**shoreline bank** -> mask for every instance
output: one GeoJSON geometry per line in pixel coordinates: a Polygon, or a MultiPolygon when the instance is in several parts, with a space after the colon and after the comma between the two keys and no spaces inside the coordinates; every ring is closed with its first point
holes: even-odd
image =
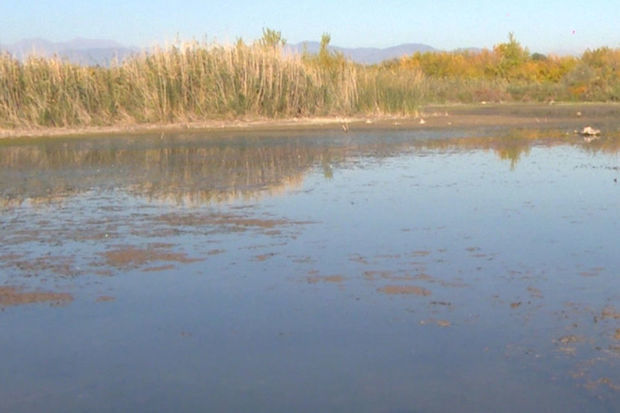
{"type": "Polygon", "coordinates": [[[158,133],[193,133],[223,131],[258,130],[264,131],[299,130],[339,130],[345,132],[363,129],[420,129],[486,126],[541,127],[563,126],[582,127],[595,122],[604,123],[620,119],[620,103],[590,103],[530,104],[519,104],[428,105],[415,115],[380,115],[332,116],[301,118],[286,118],[278,119],[266,118],[208,120],[196,122],[179,122],[163,124],[121,124],[105,126],[63,127],[0,129],[0,139],[71,137],[106,135],[134,135],[158,133]]]}

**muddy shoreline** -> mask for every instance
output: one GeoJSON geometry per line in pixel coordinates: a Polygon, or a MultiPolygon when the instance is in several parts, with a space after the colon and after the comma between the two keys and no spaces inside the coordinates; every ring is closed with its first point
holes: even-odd
{"type": "Polygon", "coordinates": [[[160,133],[229,131],[250,130],[274,131],[297,130],[339,130],[344,131],[366,129],[422,129],[468,127],[473,126],[504,126],[537,127],[564,125],[580,127],[597,122],[602,123],[620,117],[620,103],[572,103],[550,104],[520,104],[468,104],[430,105],[411,115],[382,115],[372,114],[366,115],[271,119],[261,118],[224,119],[193,122],[180,122],[165,124],[121,124],[108,126],[29,128],[0,129],[0,139],[13,138],[72,137],[118,134],[133,135],[160,133]]]}

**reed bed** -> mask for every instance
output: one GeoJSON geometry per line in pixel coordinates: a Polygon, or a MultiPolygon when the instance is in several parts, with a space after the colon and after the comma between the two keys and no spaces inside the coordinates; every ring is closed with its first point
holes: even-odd
{"type": "Polygon", "coordinates": [[[158,49],[133,56],[110,67],[90,67],[73,64],[58,58],[29,57],[24,61],[19,61],[7,54],[0,54],[0,128],[74,127],[148,123],[170,123],[235,118],[273,118],[363,114],[411,114],[427,103],[520,100],[620,100],[620,70],[616,71],[620,53],[613,51],[603,56],[612,56],[613,70],[606,83],[601,83],[598,73],[608,67],[607,62],[599,68],[576,61],[573,70],[555,83],[522,80],[522,78],[428,75],[423,58],[373,66],[356,65],[340,55],[324,52],[316,56],[285,55],[281,44],[258,43],[249,46],[242,42],[230,47],[192,42],[158,49]]]}
{"type": "Polygon", "coordinates": [[[283,56],[280,49],[241,45],[234,47],[208,46],[195,43],[171,47],[137,55],[109,68],[79,66],[53,58],[41,58],[31,57],[22,63],[5,54],[0,57],[0,126],[8,127],[107,125],[118,123],[179,122],[242,116],[269,117],[310,116],[353,113],[357,111],[358,101],[357,67],[347,62],[335,70],[304,62],[301,56],[283,56]]]}

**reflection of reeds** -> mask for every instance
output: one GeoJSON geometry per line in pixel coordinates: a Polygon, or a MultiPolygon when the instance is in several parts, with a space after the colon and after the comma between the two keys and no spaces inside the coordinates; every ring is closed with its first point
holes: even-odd
{"type": "Polygon", "coordinates": [[[322,167],[326,179],[332,175],[332,166],[346,161],[351,154],[365,153],[377,158],[396,156],[404,151],[429,150],[492,150],[501,159],[509,161],[513,168],[533,145],[548,146],[575,144],[588,151],[616,154],[620,151],[620,134],[608,132],[597,141],[585,144],[581,137],[561,131],[534,129],[517,129],[497,135],[423,140],[407,140],[386,144],[379,141],[362,144],[352,142],[347,145],[321,146],[303,143],[294,139],[277,145],[263,145],[250,140],[241,145],[231,144],[161,143],[159,139],[155,142],[142,138],[126,142],[121,146],[109,141],[76,141],[69,145],[51,141],[36,145],[6,145],[0,149],[0,207],[8,208],[17,206],[26,201],[33,205],[61,202],[67,197],[95,188],[118,188],[151,201],[192,206],[277,195],[301,186],[305,175],[312,167],[322,167]]]}
{"type": "Polygon", "coordinates": [[[182,205],[186,207],[196,207],[209,204],[226,203],[231,203],[239,200],[248,201],[257,201],[266,197],[271,197],[281,195],[302,186],[303,182],[303,173],[298,173],[300,174],[288,177],[282,177],[279,183],[260,187],[252,187],[244,189],[239,189],[232,187],[215,189],[193,188],[182,188],[160,187],[155,188],[150,184],[145,185],[137,184],[127,188],[128,192],[140,197],[145,197],[151,203],[160,203],[166,205],[182,205]]]}
{"type": "Polygon", "coordinates": [[[34,205],[54,202],[58,199],[89,190],[94,187],[116,187],[153,201],[191,206],[211,203],[228,202],[238,199],[255,199],[269,195],[276,195],[300,186],[305,172],[325,157],[329,157],[328,150],[318,147],[288,144],[262,148],[258,145],[243,147],[212,145],[204,147],[174,146],[141,149],[121,148],[111,148],[86,143],[70,148],[56,144],[41,146],[11,146],[3,148],[0,160],[0,174],[5,178],[11,180],[0,193],[0,207],[14,207],[26,201],[34,205]],[[28,175],[28,179],[9,179],[11,173],[28,175]]]}
{"type": "Polygon", "coordinates": [[[620,152],[620,130],[613,132],[606,131],[601,137],[590,142],[583,141],[583,147],[588,151],[594,153],[602,152],[603,153],[610,153],[612,154],[620,152]]]}
{"type": "Polygon", "coordinates": [[[494,151],[500,159],[509,161],[513,170],[522,156],[528,154],[532,146],[536,145],[548,147],[570,144],[576,144],[591,152],[601,152],[611,154],[617,154],[620,150],[620,134],[616,132],[609,132],[605,138],[586,145],[580,137],[573,135],[568,135],[563,131],[539,129],[513,129],[506,133],[495,136],[471,137],[464,137],[424,141],[423,146],[429,149],[439,149],[460,148],[490,150],[494,151]]]}

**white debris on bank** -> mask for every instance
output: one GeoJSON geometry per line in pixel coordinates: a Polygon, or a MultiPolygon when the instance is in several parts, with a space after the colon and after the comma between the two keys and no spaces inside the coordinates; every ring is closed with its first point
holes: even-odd
{"type": "Polygon", "coordinates": [[[600,130],[598,129],[596,129],[590,126],[587,126],[583,128],[583,129],[580,133],[581,135],[586,136],[596,136],[600,135],[600,130]]]}
{"type": "Polygon", "coordinates": [[[589,143],[600,138],[601,131],[590,126],[587,126],[583,128],[581,132],[578,132],[583,136],[585,143],[589,143]]]}

